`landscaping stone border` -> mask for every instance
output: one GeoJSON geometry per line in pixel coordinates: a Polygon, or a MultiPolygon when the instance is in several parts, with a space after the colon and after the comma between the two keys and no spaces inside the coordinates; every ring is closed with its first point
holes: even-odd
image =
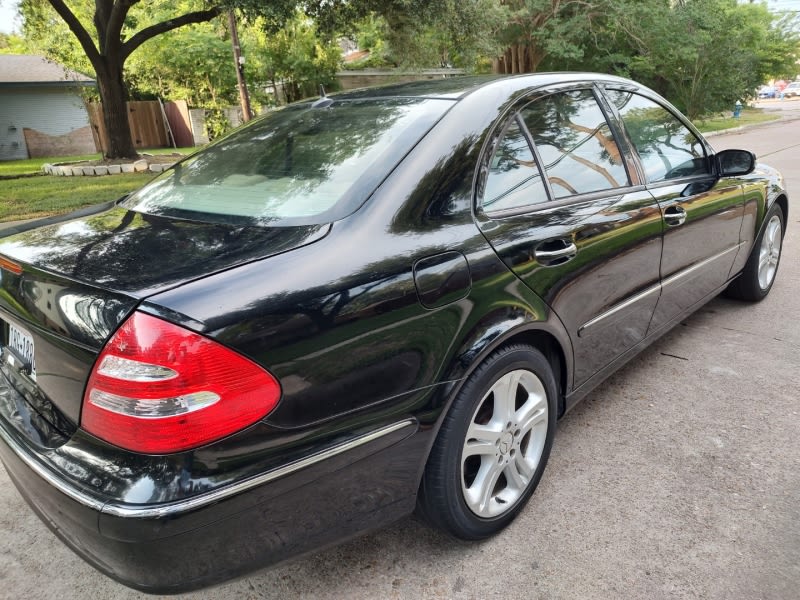
{"type": "Polygon", "coordinates": [[[43,164],[41,168],[44,174],[55,176],[99,176],[114,175],[148,171],[152,173],[160,173],[173,165],[176,161],[169,163],[157,163],[149,164],[147,160],[140,159],[132,162],[113,165],[99,165],[93,166],[84,164],[80,162],[67,164],[43,164]]]}

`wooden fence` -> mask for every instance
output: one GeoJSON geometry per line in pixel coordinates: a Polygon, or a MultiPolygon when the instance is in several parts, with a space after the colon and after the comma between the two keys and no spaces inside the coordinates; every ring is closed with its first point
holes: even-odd
{"type": "Polygon", "coordinates": [[[177,147],[191,147],[195,145],[195,137],[192,128],[188,105],[185,100],[165,102],[163,105],[174,140],[177,147]]]}
{"type": "MultiPolygon", "coordinates": [[[[167,125],[164,119],[161,106],[158,101],[131,101],[127,103],[128,115],[134,146],[138,149],[164,147],[171,147],[167,125]]],[[[105,153],[108,147],[108,137],[103,119],[101,103],[88,103],[87,108],[95,144],[98,150],[105,153]]]]}

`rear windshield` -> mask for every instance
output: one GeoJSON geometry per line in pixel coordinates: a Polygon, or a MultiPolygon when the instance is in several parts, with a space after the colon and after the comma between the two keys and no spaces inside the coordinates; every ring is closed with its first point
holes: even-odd
{"type": "Polygon", "coordinates": [[[335,101],[328,107],[314,107],[310,104],[294,105],[260,118],[176,165],[128,198],[123,204],[126,208],[145,213],[210,222],[263,225],[302,225],[326,223],[346,216],[358,208],[396,165],[452,104],[451,100],[408,98],[335,101]]]}

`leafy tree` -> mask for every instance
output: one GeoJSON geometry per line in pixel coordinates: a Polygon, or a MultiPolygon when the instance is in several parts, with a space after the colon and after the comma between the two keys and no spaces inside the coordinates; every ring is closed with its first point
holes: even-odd
{"type": "Polygon", "coordinates": [[[581,64],[564,65],[570,67],[579,66],[618,73],[642,81],[670,99],[692,119],[703,114],[730,109],[737,100],[751,96],[756,87],[771,76],[793,74],[797,70],[798,38],[787,25],[786,21],[769,12],[764,4],[741,4],[733,0],[685,0],[677,3],[666,0],[655,0],[645,3],[630,0],[616,4],[613,12],[608,15],[608,27],[596,42],[597,52],[586,54],[589,58],[581,64]]]}
{"type": "Polygon", "coordinates": [[[501,49],[499,35],[508,16],[505,7],[495,0],[446,0],[439,3],[435,10],[422,17],[414,13],[390,13],[385,17],[387,25],[385,30],[388,51],[395,63],[412,66],[456,66],[471,69],[476,65],[481,57],[496,55],[501,49]]]}
{"type": "Polygon", "coordinates": [[[269,83],[276,92],[282,88],[287,102],[291,102],[317,93],[321,84],[328,90],[334,89],[336,84],[336,73],[341,60],[341,48],[328,36],[321,35],[314,20],[303,11],[298,9],[293,16],[276,32],[261,18],[255,20],[250,27],[244,29],[243,42],[249,49],[248,59],[257,75],[254,80],[269,83]]]}
{"type": "Polygon", "coordinates": [[[126,72],[126,81],[137,97],[155,97],[186,100],[193,107],[215,108],[237,102],[236,95],[237,86],[236,77],[231,61],[231,41],[224,39],[225,31],[219,31],[210,23],[202,23],[171,32],[147,42],[144,47],[145,51],[133,55],[128,62],[126,72]]]}
{"type": "MultiPolygon", "coordinates": [[[[297,0],[179,0],[175,1],[159,0],[51,0],[22,0],[20,6],[24,19],[26,32],[30,29],[45,31],[56,28],[63,21],[78,41],[82,52],[94,71],[103,105],[104,119],[110,140],[109,157],[131,157],[137,155],[130,134],[125,107],[127,92],[124,76],[127,61],[131,55],[147,41],[187,25],[211,21],[226,10],[239,9],[249,19],[261,18],[268,32],[276,32],[295,15],[297,0]]],[[[471,18],[481,14],[475,7],[489,7],[489,0],[337,0],[308,0],[300,3],[326,32],[341,31],[356,20],[372,12],[382,15],[394,30],[398,31],[409,24],[430,24],[443,14],[459,16],[464,19],[449,19],[458,25],[454,31],[465,37],[474,37],[471,18]]],[[[54,57],[58,56],[59,49],[52,47],[54,57]]]]}
{"type": "Polygon", "coordinates": [[[27,51],[27,47],[24,39],[13,33],[9,34],[0,32],[0,54],[25,54],[27,51]]]}
{"type": "Polygon", "coordinates": [[[537,71],[542,63],[549,58],[556,63],[569,60],[578,60],[583,57],[586,43],[602,25],[613,4],[612,0],[502,0],[508,14],[506,25],[500,33],[500,40],[507,50],[493,62],[493,71],[501,73],[521,73],[537,71]]]}
{"type": "MultiPolygon", "coordinates": [[[[504,7],[496,0],[322,0],[306,4],[310,15],[314,17],[323,33],[346,33],[359,39],[360,47],[369,49],[375,54],[385,54],[389,63],[397,65],[418,66],[438,66],[449,64],[471,68],[484,56],[491,56],[500,51],[496,34],[501,28],[506,16],[504,7]]],[[[379,66],[383,61],[375,59],[379,66]]]]}
{"type": "MultiPolygon", "coordinates": [[[[19,5],[19,11],[22,18],[22,29],[23,37],[27,51],[33,53],[42,54],[55,61],[81,73],[89,74],[93,73],[93,68],[85,53],[75,37],[71,34],[68,27],[48,4],[34,1],[22,1],[19,5]]],[[[83,0],[78,8],[80,12],[81,21],[91,21],[92,3],[83,0]]]]}
{"type": "Polygon", "coordinates": [[[359,51],[366,51],[368,55],[353,61],[346,62],[342,65],[344,69],[353,70],[372,68],[394,67],[398,65],[390,56],[386,40],[390,34],[386,20],[376,14],[370,14],[353,24],[352,30],[345,33],[348,38],[355,41],[359,51]]]}
{"type": "Polygon", "coordinates": [[[732,0],[505,0],[510,20],[500,35],[508,50],[494,63],[495,71],[511,73],[544,70],[589,70],[621,74],[646,83],[674,102],[693,119],[702,114],[731,108],[737,99],[749,97],[759,84],[773,76],[793,75],[797,72],[798,38],[795,19],[773,15],[762,2],[741,3],[732,0]]]}
{"type": "Polygon", "coordinates": [[[181,0],[174,2],[155,0],[145,3],[140,0],[73,0],[68,7],[66,0],[48,0],[47,4],[37,0],[21,0],[20,9],[24,19],[26,32],[30,29],[45,31],[64,22],[78,41],[82,52],[94,71],[103,105],[104,121],[109,137],[108,158],[136,157],[126,112],[127,88],[124,79],[124,70],[128,58],[147,41],[189,24],[208,22],[224,12],[236,6],[265,14],[275,21],[283,21],[294,8],[294,2],[287,0],[274,0],[264,3],[253,0],[231,0],[225,4],[200,0],[181,0]],[[160,20],[152,22],[151,15],[156,15],[160,20]]]}

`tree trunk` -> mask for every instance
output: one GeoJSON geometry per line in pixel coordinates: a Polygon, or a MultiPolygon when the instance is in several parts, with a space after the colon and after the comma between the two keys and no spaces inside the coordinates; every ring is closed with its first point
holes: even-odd
{"type": "Polygon", "coordinates": [[[222,6],[214,6],[177,15],[164,21],[147,26],[132,35],[122,33],[129,9],[140,0],[96,0],[93,21],[96,32],[96,42],[81,22],[63,0],[46,0],[64,21],[75,36],[95,70],[98,88],[103,106],[103,114],[109,147],[104,149],[106,158],[134,158],[138,156],[132,140],[127,111],[127,91],[123,78],[123,68],[127,57],[149,39],[189,24],[207,22],[218,16],[222,10],[222,6]]]}
{"type": "Polygon", "coordinates": [[[533,45],[529,48],[530,52],[530,72],[536,72],[538,69],[541,62],[545,59],[546,55],[545,51],[539,46],[533,45]]]}
{"type": "Polygon", "coordinates": [[[526,58],[528,46],[524,44],[519,44],[517,47],[518,58],[519,72],[524,73],[530,72],[528,64],[526,64],[526,58]]]}
{"type": "Polygon", "coordinates": [[[492,62],[492,67],[493,73],[504,74],[533,73],[537,71],[539,65],[545,57],[544,52],[538,47],[529,43],[511,44],[506,50],[503,55],[495,58],[492,62]]]}
{"type": "Polygon", "coordinates": [[[103,108],[103,116],[108,142],[108,147],[103,149],[106,158],[137,158],[138,154],[134,145],[128,120],[127,103],[127,92],[122,75],[122,66],[110,65],[107,58],[102,66],[95,64],[98,88],[103,108]]]}

